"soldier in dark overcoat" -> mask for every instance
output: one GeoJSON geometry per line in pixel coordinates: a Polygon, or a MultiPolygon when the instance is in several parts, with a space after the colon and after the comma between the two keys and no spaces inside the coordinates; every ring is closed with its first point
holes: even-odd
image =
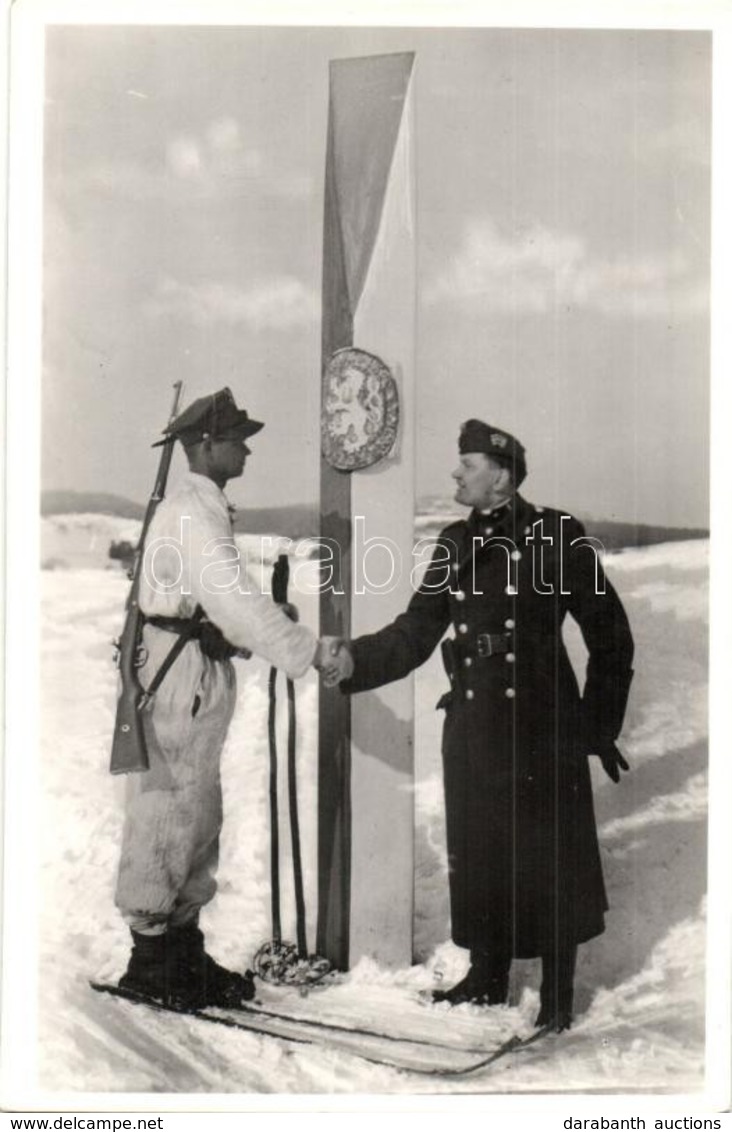
{"type": "Polygon", "coordinates": [[[441,645],[451,687],[437,706],[444,708],[443,757],[452,936],[456,944],[471,951],[471,966],[465,979],[449,990],[434,992],[436,1001],[496,1003],[506,1002],[511,958],[543,958],[539,1024],[564,1030],[571,1022],[576,945],[603,933],[607,903],[596,833],[588,755],[597,754],[614,782],[628,766],[615,745],[623,720],[632,674],[633,641],[624,608],[602,569],[597,540],[587,539],[581,522],[565,513],[528,503],[516,490],[526,474],[525,452],[517,440],[503,431],[473,419],[460,430],[456,500],[472,507],[468,517],[443,529],[422,582],[405,612],[383,629],[350,642],[341,650],[341,690],[358,693],[402,678],[427,659],[451,627],[453,633],[441,645]],[[569,613],[578,624],[589,654],[584,688],[581,693],[563,641],[562,626],[569,613]]]}

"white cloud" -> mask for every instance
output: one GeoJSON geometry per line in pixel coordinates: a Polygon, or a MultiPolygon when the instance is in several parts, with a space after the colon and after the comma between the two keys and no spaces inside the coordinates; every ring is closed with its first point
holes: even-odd
{"type": "Polygon", "coordinates": [[[168,166],[175,175],[186,178],[199,175],[202,171],[203,164],[199,147],[195,139],[188,137],[178,137],[169,142],[166,153],[168,166]]]}
{"type": "Polygon", "coordinates": [[[227,152],[235,152],[241,149],[241,141],[239,125],[235,118],[225,117],[214,121],[207,128],[207,139],[211,149],[227,152]]]}
{"type": "Polygon", "coordinates": [[[307,198],[312,191],[312,180],[309,175],[296,172],[284,176],[273,169],[266,155],[256,148],[245,144],[239,123],[233,116],[224,116],[211,121],[199,137],[189,135],[176,137],[169,142],[167,148],[167,168],[174,178],[187,184],[196,194],[211,198],[222,196],[240,195],[253,186],[259,194],[263,191],[284,199],[295,200],[307,198]]]}
{"type": "Polygon", "coordinates": [[[60,194],[92,192],[135,200],[161,200],[204,201],[266,196],[287,201],[298,201],[308,199],[314,191],[313,177],[302,169],[283,170],[274,167],[267,154],[253,146],[245,144],[239,124],[234,117],[221,117],[211,121],[200,134],[189,133],[172,136],[164,144],[163,159],[145,164],[138,160],[126,158],[90,164],[73,170],[54,180],[54,190],[60,194]]]}
{"type": "Polygon", "coordinates": [[[634,315],[640,317],[662,317],[701,312],[708,308],[708,290],[703,281],[693,277],[681,252],[655,256],[622,255],[612,259],[592,259],[583,239],[568,233],[554,232],[540,226],[507,236],[500,233],[491,219],[481,219],[467,224],[462,244],[443,272],[426,285],[426,300],[431,303],[450,301],[479,303],[484,310],[544,312],[571,307],[597,310],[610,315],[634,315]]]}
{"type": "Polygon", "coordinates": [[[188,319],[201,326],[209,326],[218,324],[245,325],[253,329],[286,329],[310,324],[318,316],[318,300],[315,293],[294,277],[282,276],[245,289],[214,281],[192,284],[182,283],[170,278],[163,279],[147,307],[148,313],[154,316],[172,316],[188,319]]]}
{"type": "Polygon", "coordinates": [[[205,145],[207,152],[207,167],[214,181],[234,180],[266,175],[266,164],[263,154],[256,148],[244,145],[239,124],[233,117],[223,117],[210,123],[205,132],[205,145]]]}

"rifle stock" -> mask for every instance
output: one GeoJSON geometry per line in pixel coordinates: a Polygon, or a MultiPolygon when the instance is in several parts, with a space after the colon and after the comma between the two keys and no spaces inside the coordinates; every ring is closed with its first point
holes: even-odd
{"type": "Polygon", "coordinates": [[[149,770],[149,760],[144,733],[140,702],[143,692],[137,672],[135,661],[142,633],[143,618],[136,604],[129,610],[119,645],[120,667],[120,693],[117,704],[110,763],[110,773],[118,774],[149,770]]]}
{"type": "MultiPolygon", "coordinates": [[[[120,688],[117,704],[109,771],[114,775],[147,771],[150,766],[144,732],[142,709],[144,692],[138,674],[144,617],[139,607],[138,600],[145,541],[150,524],[159,503],[164,498],[175,439],[170,437],[163,446],[154,488],[146,510],[134,563],[131,587],[127,601],[124,627],[118,643],[120,688]]],[[[176,417],[183,384],[179,381],[176,385],[170,421],[176,417]]]]}

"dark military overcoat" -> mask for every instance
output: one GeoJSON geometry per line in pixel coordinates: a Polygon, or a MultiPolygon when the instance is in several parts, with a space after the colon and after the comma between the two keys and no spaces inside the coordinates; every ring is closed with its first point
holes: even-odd
{"type": "Polygon", "coordinates": [[[522,959],[547,954],[559,945],[583,942],[602,932],[607,904],[599,854],[587,755],[620,733],[632,672],[633,641],[624,609],[601,567],[598,544],[585,537],[583,526],[568,514],[532,505],[517,495],[506,505],[487,515],[476,512],[443,530],[422,583],[405,612],[383,630],[353,641],[354,674],[343,690],[362,691],[399,679],[425,661],[451,626],[451,689],[439,703],[446,711],[442,745],[453,941],[463,947],[499,947],[522,959]],[[587,674],[582,696],[563,642],[562,625],[568,613],[577,621],[588,650],[587,674]]]}

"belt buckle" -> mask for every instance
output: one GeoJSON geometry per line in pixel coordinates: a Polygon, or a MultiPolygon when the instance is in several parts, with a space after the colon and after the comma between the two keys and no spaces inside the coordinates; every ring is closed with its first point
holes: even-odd
{"type": "Polygon", "coordinates": [[[491,656],[493,652],[491,633],[482,633],[477,635],[476,643],[477,645],[477,653],[480,658],[486,658],[491,656]]]}

